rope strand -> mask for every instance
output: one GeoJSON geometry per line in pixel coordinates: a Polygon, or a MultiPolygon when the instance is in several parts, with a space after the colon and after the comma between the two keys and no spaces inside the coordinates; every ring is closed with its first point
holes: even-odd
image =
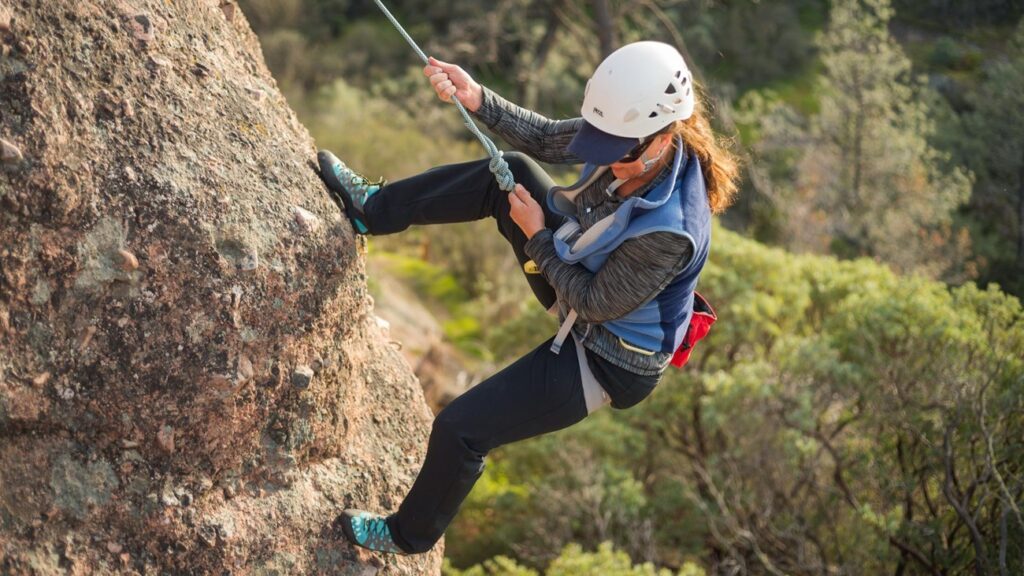
{"type": "MultiPolygon", "coordinates": [[[[492,140],[482,133],[478,126],[474,123],[469,114],[457,97],[453,94],[451,99],[462,116],[466,126],[479,140],[491,158],[489,168],[503,191],[510,192],[514,189],[515,181],[507,163],[503,158],[503,152],[496,146],[492,140]]],[[[374,0],[386,17],[409,44],[425,64],[429,64],[429,59],[398,21],[385,6],[381,0],[374,0]]]]}

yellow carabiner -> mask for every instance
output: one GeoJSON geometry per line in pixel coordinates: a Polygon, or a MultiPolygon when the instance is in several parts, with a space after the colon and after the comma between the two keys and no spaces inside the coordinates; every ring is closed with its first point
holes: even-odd
{"type": "Polygon", "coordinates": [[[529,260],[523,264],[523,268],[526,274],[540,274],[540,270],[536,263],[532,260],[529,260]]]}

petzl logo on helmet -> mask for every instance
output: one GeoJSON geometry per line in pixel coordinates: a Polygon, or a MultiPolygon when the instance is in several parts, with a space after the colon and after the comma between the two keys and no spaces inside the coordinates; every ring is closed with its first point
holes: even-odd
{"type": "Polygon", "coordinates": [[[595,112],[599,117],[604,117],[604,116],[603,112],[599,109],[595,107],[593,109],[594,114],[595,112]]]}

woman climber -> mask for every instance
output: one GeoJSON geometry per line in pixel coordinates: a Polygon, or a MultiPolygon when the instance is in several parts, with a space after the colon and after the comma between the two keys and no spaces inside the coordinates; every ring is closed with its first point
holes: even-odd
{"type": "Polygon", "coordinates": [[[620,410],[636,405],[652,392],[675,352],[681,349],[694,307],[694,289],[709,252],[711,215],[725,210],[736,192],[737,166],[731,154],[717,143],[694,89],[692,75],[679,52],[668,44],[647,41],[628,44],[605,58],[587,83],[580,118],[555,121],[514,105],[478,83],[460,67],[431,58],[423,70],[443,102],[456,97],[468,111],[520,151],[504,155],[516,183],[513,191],[503,192],[491,172],[493,162],[487,159],[437,167],[401,181],[372,183],[325,150],[318,155],[322,176],[359,234],[394,234],[414,225],[456,223],[492,217],[514,251],[526,279],[542,306],[562,320],[561,330],[532,351],[455,399],[435,417],[423,466],[398,511],[386,516],[360,510],[345,510],[337,521],[348,540],[367,549],[402,554],[425,553],[439,540],[485,467],[485,455],[499,446],[571,426],[606,404],[620,410]],[[578,183],[558,188],[535,160],[555,164],[585,164],[578,183]]]}

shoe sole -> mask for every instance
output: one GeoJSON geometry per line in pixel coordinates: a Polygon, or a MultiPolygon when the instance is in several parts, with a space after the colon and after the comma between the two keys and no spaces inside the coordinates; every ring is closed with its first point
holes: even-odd
{"type": "Polygon", "coordinates": [[[354,512],[355,511],[345,510],[338,520],[345,536],[352,544],[357,545],[357,540],[351,526],[350,512],[354,512]]]}
{"type": "Polygon", "coordinates": [[[384,551],[376,550],[367,547],[361,544],[359,544],[351,525],[351,518],[359,515],[365,511],[354,509],[345,509],[336,521],[340,523],[343,532],[345,536],[352,545],[364,548],[375,552],[399,555],[410,555],[403,551],[388,552],[384,551]]]}

